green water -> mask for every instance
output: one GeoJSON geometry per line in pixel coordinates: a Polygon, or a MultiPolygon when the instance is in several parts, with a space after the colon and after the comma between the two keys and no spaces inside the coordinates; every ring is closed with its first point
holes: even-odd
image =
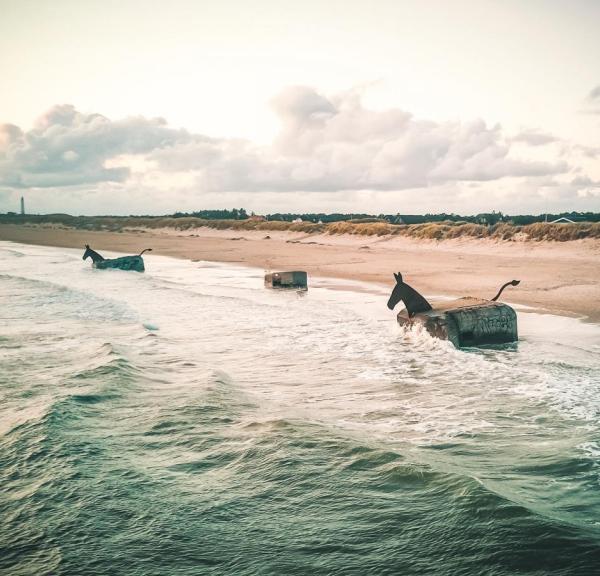
{"type": "Polygon", "coordinates": [[[88,269],[74,251],[0,244],[0,572],[13,575],[66,574],[190,575],[203,574],[491,574],[600,574],[600,328],[571,320],[520,314],[523,340],[518,346],[495,350],[462,352],[422,335],[402,334],[385,308],[386,294],[314,288],[305,297],[263,290],[259,271],[148,257],[146,276],[88,269]]]}

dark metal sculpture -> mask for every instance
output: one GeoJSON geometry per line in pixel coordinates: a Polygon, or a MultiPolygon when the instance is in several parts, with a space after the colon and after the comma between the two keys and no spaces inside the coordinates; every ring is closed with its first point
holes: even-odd
{"type": "Polygon", "coordinates": [[[127,256],[113,259],[106,259],[97,252],[90,248],[86,243],[85,247],[86,249],[83,256],[83,260],[86,260],[88,257],[92,259],[92,267],[99,269],[107,269],[112,268],[124,270],[130,270],[140,272],[144,272],[145,270],[144,262],[142,256],[146,251],[150,251],[153,249],[149,248],[144,250],[138,255],[127,256]]]}
{"type": "Polygon", "coordinates": [[[503,291],[506,287],[510,285],[515,286],[519,285],[520,281],[518,280],[512,280],[512,281],[505,283],[500,289],[494,298],[490,299],[493,301],[497,301],[503,291]]]}
{"type": "Polygon", "coordinates": [[[397,282],[388,301],[387,307],[391,310],[397,305],[400,300],[404,302],[409,318],[420,312],[426,312],[432,309],[432,308],[428,301],[412,287],[403,282],[402,274],[398,272],[393,274],[397,282]]]}
{"type": "Polygon", "coordinates": [[[520,283],[517,279],[503,285],[496,296],[491,300],[468,297],[449,302],[435,303],[433,307],[424,297],[411,287],[404,283],[401,273],[394,274],[396,283],[388,302],[388,308],[393,309],[401,300],[406,306],[397,316],[399,324],[405,326],[411,326],[418,322],[434,337],[450,340],[456,347],[506,343],[518,340],[517,321],[516,313],[510,306],[496,302],[503,290],[510,285],[515,286],[520,283]]]}

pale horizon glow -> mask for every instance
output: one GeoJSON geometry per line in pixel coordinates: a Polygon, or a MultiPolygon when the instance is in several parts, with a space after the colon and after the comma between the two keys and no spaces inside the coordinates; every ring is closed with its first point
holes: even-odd
{"type": "Polygon", "coordinates": [[[77,2],[73,0],[47,2],[0,0],[0,69],[4,88],[0,93],[0,211],[18,211],[19,197],[25,196],[28,211],[99,214],[160,213],[240,206],[259,212],[295,211],[397,213],[454,212],[467,214],[498,209],[511,214],[600,210],[600,35],[600,3],[592,1],[518,0],[400,1],[210,2],[179,0],[153,5],[138,0],[77,2]]]}

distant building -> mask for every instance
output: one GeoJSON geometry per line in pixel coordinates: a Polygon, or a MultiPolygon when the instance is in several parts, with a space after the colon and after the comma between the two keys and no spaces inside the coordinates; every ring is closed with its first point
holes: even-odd
{"type": "Polygon", "coordinates": [[[569,219],[565,217],[561,217],[557,219],[550,222],[551,223],[575,223],[574,221],[569,219]]]}
{"type": "Polygon", "coordinates": [[[299,217],[295,219],[291,222],[296,223],[301,223],[303,222],[302,218],[299,217]]]}
{"type": "Polygon", "coordinates": [[[24,198],[22,195],[20,201],[21,211],[21,215],[25,215],[25,207],[24,198]]]}
{"type": "Polygon", "coordinates": [[[252,214],[253,215],[249,216],[248,220],[253,221],[266,221],[266,217],[265,216],[252,214]]]}

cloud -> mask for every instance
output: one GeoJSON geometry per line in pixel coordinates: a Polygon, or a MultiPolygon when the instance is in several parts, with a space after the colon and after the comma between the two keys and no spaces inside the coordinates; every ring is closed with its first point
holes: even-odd
{"type": "Polygon", "coordinates": [[[439,123],[414,119],[410,113],[399,109],[377,111],[365,109],[357,95],[352,93],[328,99],[307,87],[289,87],[272,100],[272,105],[280,120],[281,129],[272,146],[259,148],[246,141],[217,140],[179,144],[153,152],[150,156],[161,169],[196,170],[199,186],[209,191],[301,191],[398,190],[423,187],[454,181],[488,181],[506,177],[551,175],[568,171],[566,162],[534,162],[511,157],[511,142],[505,139],[499,126],[489,127],[481,120],[465,124],[455,123],[439,123]]]}
{"type": "Polygon", "coordinates": [[[48,111],[27,133],[12,124],[0,125],[0,185],[11,189],[95,186],[114,182],[117,190],[128,182],[143,180],[144,187],[154,182],[156,195],[184,188],[186,194],[315,192],[326,193],[369,191],[380,192],[438,188],[463,182],[494,182],[501,179],[547,177],[568,173],[571,167],[564,161],[533,161],[516,156],[514,142],[524,142],[538,147],[554,138],[542,132],[526,131],[511,139],[505,136],[500,126],[488,126],[482,119],[466,123],[419,120],[403,109],[370,110],[364,107],[359,94],[353,91],[328,97],[309,87],[293,86],[285,89],[270,102],[280,121],[280,131],[271,145],[261,146],[244,139],[214,138],[171,128],[160,118],[131,117],[119,120],[111,120],[99,114],[83,114],[70,105],[57,106],[48,111]]]}
{"type": "Polygon", "coordinates": [[[39,119],[33,129],[25,133],[18,127],[8,124],[0,125],[0,185],[19,188],[69,186],[110,181],[121,182],[127,179],[130,171],[125,167],[108,167],[104,164],[112,158],[121,154],[142,154],[180,142],[188,141],[191,137],[187,132],[168,128],[165,120],[159,118],[151,119],[136,117],[113,121],[99,114],[83,114],[70,105],[55,106],[39,119]]]}
{"type": "Polygon", "coordinates": [[[600,146],[573,145],[572,148],[574,151],[579,152],[584,156],[591,159],[594,159],[600,156],[600,146]]]}
{"type": "Polygon", "coordinates": [[[595,86],[587,96],[584,101],[583,112],[591,114],[600,114],[600,85],[595,86]]]}
{"type": "Polygon", "coordinates": [[[295,124],[300,124],[321,123],[334,116],[338,111],[332,102],[309,87],[301,86],[292,86],[283,90],[282,92],[272,99],[271,104],[274,110],[282,117],[295,124]]]}
{"type": "Polygon", "coordinates": [[[577,176],[571,180],[570,185],[579,198],[600,198],[600,181],[593,180],[587,176],[577,176]]]}
{"type": "Polygon", "coordinates": [[[541,146],[561,141],[559,139],[551,134],[536,130],[529,129],[522,131],[511,139],[514,142],[520,142],[532,146],[541,146]]]}

